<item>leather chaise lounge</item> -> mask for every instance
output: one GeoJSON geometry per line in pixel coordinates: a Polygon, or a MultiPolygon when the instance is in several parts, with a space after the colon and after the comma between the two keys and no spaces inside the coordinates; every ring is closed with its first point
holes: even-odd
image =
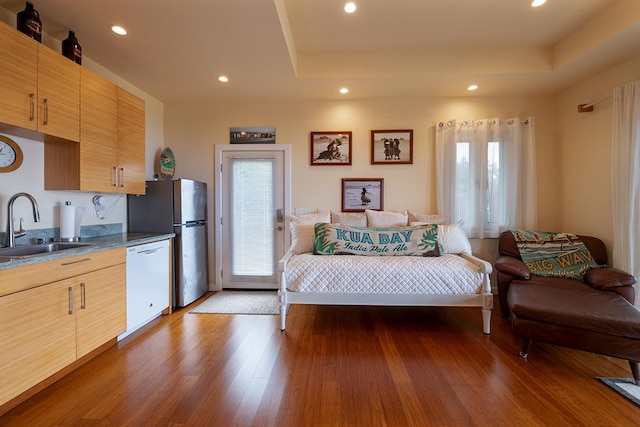
{"type": "MultiPolygon", "coordinates": [[[[636,384],[640,385],[640,312],[634,307],[635,291],[633,286],[636,282],[634,276],[616,268],[607,267],[590,269],[582,281],[573,279],[545,277],[533,275],[522,261],[513,235],[508,231],[499,236],[499,256],[495,263],[501,311],[505,317],[510,318],[514,334],[523,338],[521,356],[527,357],[530,345],[533,340],[624,359],[628,360],[636,384]]],[[[598,265],[607,265],[607,255],[605,245],[600,239],[589,236],[579,236],[598,265]]]]}

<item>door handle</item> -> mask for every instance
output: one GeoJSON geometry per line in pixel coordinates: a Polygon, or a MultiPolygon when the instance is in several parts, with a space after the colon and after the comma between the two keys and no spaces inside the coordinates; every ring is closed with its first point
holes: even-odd
{"type": "Polygon", "coordinates": [[[277,209],[276,212],[276,219],[278,223],[280,223],[284,222],[284,218],[283,209],[277,209]]]}

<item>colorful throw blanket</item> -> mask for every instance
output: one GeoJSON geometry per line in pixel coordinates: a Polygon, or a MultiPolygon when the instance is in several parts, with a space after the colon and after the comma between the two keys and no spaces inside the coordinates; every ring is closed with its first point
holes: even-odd
{"type": "Polygon", "coordinates": [[[355,255],[420,256],[440,256],[442,250],[438,240],[438,225],[434,224],[386,228],[373,228],[348,226],[332,223],[316,223],[314,227],[315,234],[314,247],[314,255],[342,255],[346,254],[355,255]]]}
{"type": "Polygon", "coordinates": [[[558,233],[527,230],[511,230],[516,242],[521,258],[533,275],[569,278],[581,280],[585,273],[590,269],[598,267],[587,248],[576,235],[568,233],[558,233]]]}

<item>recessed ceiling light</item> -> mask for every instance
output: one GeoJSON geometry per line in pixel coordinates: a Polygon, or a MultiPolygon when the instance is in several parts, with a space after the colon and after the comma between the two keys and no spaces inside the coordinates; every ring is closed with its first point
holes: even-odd
{"type": "Polygon", "coordinates": [[[349,91],[349,89],[345,87],[343,88],[342,88],[338,91],[342,94],[347,94],[349,91]]]}
{"type": "Polygon", "coordinates": [[[470,91],[474,91],[474,90],[478,89],[478,85],[474,84],[471,85],[467,87],[469,88],[466,88],[470,91]]]}
{"type": "Polygon", "coordinates": [[[347,13],[351,13],[355,12],[356,8],[356,4],[352,2],[347,2],[344,7],[344,11],[347,13]]]}
{"type": "Polygon", "coordinates": [[[219,81],[225,83],[229,81],[228,77],[223,75],[220,75],[218,78],[219,81]]]}
{"type": "Polygon", "coordinates": [[[114,33],[121,35],[126,35],[127,33],[127,32],[123,27],[116,25],[111,25],[110,28],[114,33]]]}
{"type": "Polygon", "coordinates": [[[538,7],[546,3],[547,0],[533,0],[531,4],[532,7],[538,7]]]}

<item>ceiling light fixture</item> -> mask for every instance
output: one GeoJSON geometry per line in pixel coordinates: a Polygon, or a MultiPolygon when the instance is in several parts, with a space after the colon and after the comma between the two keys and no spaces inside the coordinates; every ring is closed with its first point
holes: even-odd
{"type": "Polygon", "coordinates": [[[466,88],[470,91],[474,91],[474,90],[478,89],[478,85],[474,84],[471,85],[467,87],[469,88],[466,88]]]}
{"type": "Polygon", "coordinates": [[[342,94],[347,94],[349,91],[349,89],[345,87],[342,88],[338,91],[342,94]]]}
{"type": "Polygon", "coordinates": [[[110,28],[113,32],[119,35],[126,35],[127,33],[127,32],[123,27],[116,25],[111,25],[110,28]]]}
{"type": "Polygon", "coordinates": [[[532,7],[538,7],[546,3],[547,0],[533,0],[531,4],[532,7]]]}
{"type": "Polygon", "coordinates": [[[228,77],[223,75],[220,75],[218,78],[219,81],[225,83],[229,81],[228,77]]]}
{"type": "Polygon", "coordinates": [[[355,12],[356,8],[356,4],[352,2],[347,2],[344,7],[344,11],[347,13],[351,13],[355,12]]]}

